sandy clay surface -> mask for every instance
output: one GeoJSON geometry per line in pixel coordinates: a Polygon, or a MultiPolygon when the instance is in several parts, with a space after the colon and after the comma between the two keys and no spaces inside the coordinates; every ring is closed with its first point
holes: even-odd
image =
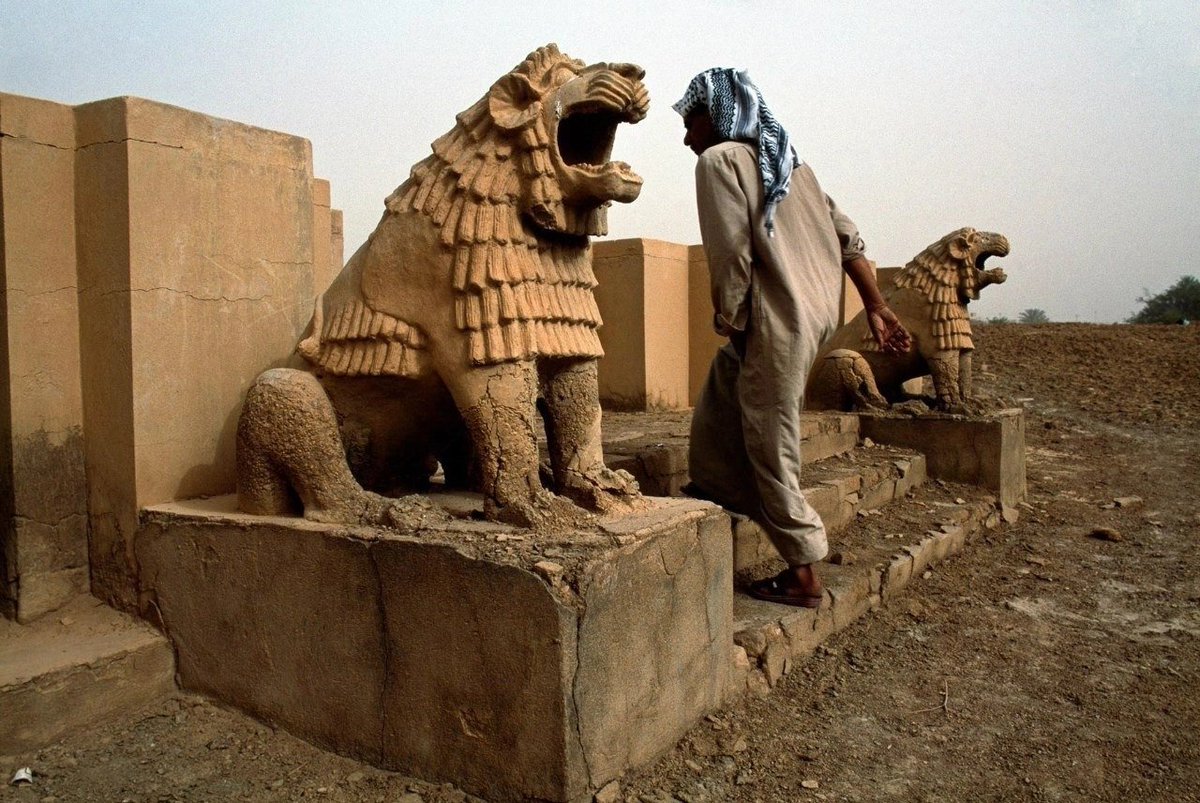
{"type": "MultiPolygon", "coordinates": [[[[982,392],[1022,400],[1027,409],[1029,496],[1018,523],[990,532],[900,598],[840,633],[784,679],[768,698],[749,698],[702,721],[662,759],[622,780],[618,801],[1110,800],[1115,801],[1200,801],[1200,434],[1200,327],[1059,324],[979,326],[975,372],[982,392]]],[[[426,784],[333,755],[196,697],[181,694],[123,722],[100,727],[33,754],[4,758],[3,772],[28,763],[38,775],[34,786],[0,787],[0,801],[458,801],[472,799],[451,787],[426,784]]]]}

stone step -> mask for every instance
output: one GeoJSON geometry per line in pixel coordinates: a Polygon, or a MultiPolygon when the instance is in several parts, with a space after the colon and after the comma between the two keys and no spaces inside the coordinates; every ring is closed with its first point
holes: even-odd
{"type": "MultiPolygon", "coordinates": [[[[840,531],[860,516],[869,515],[895,500],[904,498],[907,493],[926,482],[925,455],[915,451],[872,445],[857,448],[847,453],[825,458],[803,468],[804,494],[811,505],[817,510],[830,533],[840,531]]],[[[749,569],[765,562],[777,560],[778,555],[766,534],[756,523],[741,515],[731,513],[734,548],[734,567],[737,571],[749,569]]]]}
{"type": "Polygon", "coordinates": [[[760,565],[755,571],[739,571],[735,576],[734,612],[735,670],[748,692],[765,694],[799,661],[811,654],[824,640],[906,589],[943,559],[961,550],[983,530],[998,527],[1001,520],[996,499],[971,486],[939,482],[917,487],[909,499],[888,508],[886,514],[859,517],[839,532],[831,547],[840,564],[822,563],[818,570],[827,590],[820,609],[803,609],[756,600],[743,593],[748,581],[771,575],[783,568],[783,561],[760,565]]]}
{"type": "MultiPolygon", "coordinates": [[[[688,477],[688,444],[691,410],[651,413],[620,413],[605,411],[602,424],[606,464],[611,468],[629,471],[639,482],[643,493],[655,496],[677,496],[688,477]]],[[[805,460],[814,462],[852,451],[859,442],[860,425],[858,416],[838,413],[804,413],[801,419],[802,452],[805,460]]]]}
{"type": "Polygon", "coordinates": [[[124,715],[175,691],[174,653],[167,639],[150,625],[118,612],[88,595],[81,595],[59,610],[26,626],[0,618],[0,755],[16,755],[48,745],[69,732],[111,718],[124,715]]]}

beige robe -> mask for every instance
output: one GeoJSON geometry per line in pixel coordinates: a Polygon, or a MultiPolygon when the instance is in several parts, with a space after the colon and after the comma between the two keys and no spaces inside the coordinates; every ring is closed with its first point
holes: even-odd
{"type": "Polygon", "coordinates": [[[821,189],[807,164],[793,170],[789,193],[775,210],[774,236],[769,238],[764,223],[763,189],[753,145],[729,141],[706,149],[696,165],[696,182],[701,234],[708,261],[715,317],[737,333],[717,353],[693,415],[689,462],[692,481],[704,495],[732,510],[748,515],[762,526],[789,566],[817,562],[829,552],[824,525],[801,492],[800,417],[805,380],[820,346],[836,329],[842,284],[842,262],[862,254],[864,247],[856,227],[821,189]]]}

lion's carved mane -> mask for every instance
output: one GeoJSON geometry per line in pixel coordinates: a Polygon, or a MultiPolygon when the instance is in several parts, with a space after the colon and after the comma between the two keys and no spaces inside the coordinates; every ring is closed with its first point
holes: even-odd
{"type": "MultiPolygon", "coordinates": [[[[414,167],[409,178],[387,198],[388,214],[418,213],[438,229],[440,246],[451,254],[455,325],[467,335],[469,362],[478,366],[541,356],[591,358],[604,356],[596,330],[602,322],[594,297],[595,280],[586,236],[607,234],[607,204],[581,209],[564,203],[548,153],[549,135],[541,117],[541,96],[531,104],[515,134],[496,124],[489,93],[456,117],[456,126],[433,143],[433,153],[414,167]]],[[[312,335],[300,344],[300,353],[320,368],[334,375],[421,376],[429,371],[424,333],[417,327],[353,299],[324,316],[318,299],[312,335]]],[[[557,70],[580,71],[585,65],[550,46],[534,52],[501,82],[519,74],[525,86],[546,87],[557,70]]]]}
{"type": "MultiPolygon", "coordinates": [[[[896,288],[909,288],[925,296],[930,305],[931,329],[940,350],[970,350],[974,348],[969,314],[963,300],[977,298],[977,270],[970,252],[953,253],[957,248],[956,243],[971,242],[978,235],[975,229],[967,227],[952,232],[925,249],[895,275],[894,284],[896,288]]],[[[863,341],[863,350],[878,351],[880,347],[869,334],[863,341]]]]}

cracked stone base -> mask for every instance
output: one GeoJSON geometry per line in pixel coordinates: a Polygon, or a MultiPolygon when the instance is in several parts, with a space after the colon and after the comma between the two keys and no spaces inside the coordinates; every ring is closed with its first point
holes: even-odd
{"type": "Polygon", "coordinates": [[[995,492],[1004,506],[1013,508],[1026,496],[1025,445],[1025,423],[1022,409],[1008,409],[984,416],[959,416],[934,413],[917,417],[888,414],[860,414],[861,435],[892,446],[917,449],[925,453],[929,475],[936,478],[977,485],[995,492]]]}
{"type": "Polygon", "coordinates": [[[652,499],[640,513],[599,520],[593,529],[548,535],[462,520],[408,533],[322,525],[296,519],[242,515],[222,499],[159,506],[145,511],[137,543],[145,608],[158,614],[176,647],[181,685],[204,692],[332,750],[431,780],[445,780],[491,800],[585,800],[608,781],[668,750],[698,718],[725,702],[731,686],[732,578],[729,519],[714,506],[689,500],[652,499]]]}

